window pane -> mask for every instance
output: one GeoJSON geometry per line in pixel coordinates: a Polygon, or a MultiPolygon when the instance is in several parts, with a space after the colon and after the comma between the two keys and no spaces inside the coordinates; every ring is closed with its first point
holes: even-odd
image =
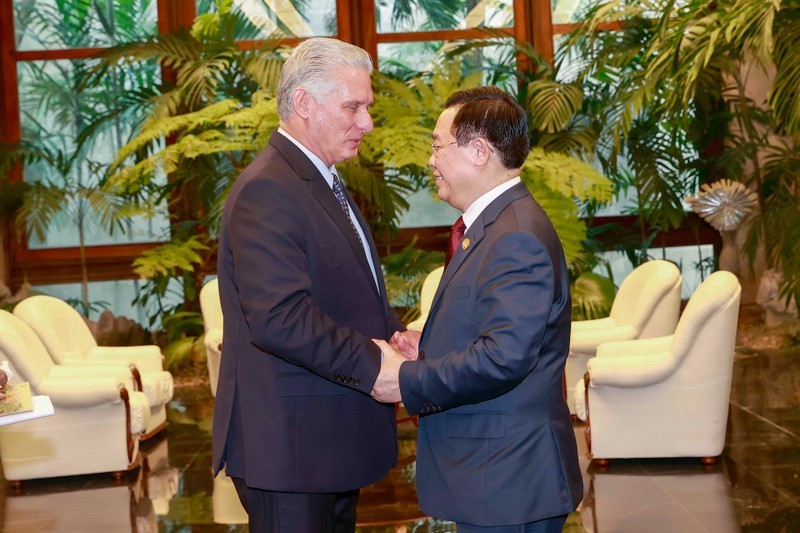
{"type": "MultiPolygon", "coordinates": [[[[146,311],[142,307],[132,305],[133,300],[140,294],[143,282],[135,280],[125,280],[94,282],[89,282],[88,293],[90,311],[88,316],[92,320],[97,321],[101,313],[106,309],[112,312],[116,317],[125,316],[148,329],[148,317],[146,311]]],[[[71,303],[81,302],[81,283],[69,283],[67,284],[59,284],[34,286],[33,290],[37,293],[41,293],[65,300],[71,303]]],[[[165,305],[173,305],[178,303],[176,295],[168,292],[165,305]]],[[[76,308],[82,309],[82,304],[76,308]]]]}
{"type": "MultiPolygon", "coordinates": [[[[279,36],[297,37],[332,36],[337,34],[337,16],[335,0],[233,0],[233,11],[239,19],[235,32],[235,38],[243,40],[262,39],[279,36]]],[[[216,11],[216,0],[197,0],[197,14],[204,14],[216,11]]]]}
{"type": "Polygon", "coordinates": [[[103,47],[140,40],[157,33],[157,17],[156,0],[97,0],[93,1],[81,0],[14,0],[14,22],[17,50],[51,50],[90,47],[103,47]]]}
{"type": "Polygon", "coordinates": [[[59,60],[51,61],[22,62],[18,64],[21,123],[24,141],[42,156],[25,168],[25,181],[38,182],[65,191],[66,200],[58,205],[57,214],[51,221],[43,241],[31,236],[30,248],[62,247],[79,245],[78,228],[82,226],[85,234],[84,242],[88,245],[154,241],[165,238],[167,220],[163,209],[158,210],[155,218],[138,217],[112,233],[109,227],[102,227],[99,221],[104,204],[89,201],[89,192],[96,189],[117,152],[128,140],[138,121],[146,115],[148,106],[131,107],[139,90],[159,85],[159,71],[155,63],[140,63],[132,67],[121,67],[104,75],[99,86],[79,89],[81,77],[93,66],[93,60],[59,60]],[[102,117],[108,117],[96,130],[89,127],[102,117]],[[78,139],[88,131],[92,132],[82,144],[78,139]]]}
{"type": "Polygon", "coordinates": [[[513,26],[513,0],[443,0],[439,2],[425,2],[418,0],[375,0],[376,13],[379,33],[408,32],[476,28],[499,28],[513,26]]]}
{"type": "Polygon", "coordinates": [[[552,0],[552,5],[553,9],[552,20],[552,24],[564,24],[577,22],[577,15],[581,13],[588,5],[592,3],[592,0],[552,0]]]}
{"type": "MultiPolygon", "coordinates": [[[[647,251],[648,257],[652,259],[664,259],[674,262],[681,272],[683,280],[681,295],[682,299],[688,299],[704,279],[713,271],[714,261],[714,251],[712,245],[700,245],[698,246],[682,246],[662,248],[652,248],[647,251]]],[[[605,252],[600,255],[610,264],[614,283],[618,286],[634,268],[626,255],[622,252],[605,252]]],[[[594,270],[601,275],[607,275],[604,265],[600,265],[594,270]]]]}

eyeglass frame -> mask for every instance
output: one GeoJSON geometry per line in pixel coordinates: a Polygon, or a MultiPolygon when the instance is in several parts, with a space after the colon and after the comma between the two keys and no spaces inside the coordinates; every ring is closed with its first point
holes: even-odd
{"type": "Polygon", "coordinates": [[[448,146],[455,144],[459,142],[456,140],[449,143],[442,144],[438,144],[438,145],[434,142],[431,143],[431,147],[433,155],[436,155],[439,151],[440,150],[448,146]]]}

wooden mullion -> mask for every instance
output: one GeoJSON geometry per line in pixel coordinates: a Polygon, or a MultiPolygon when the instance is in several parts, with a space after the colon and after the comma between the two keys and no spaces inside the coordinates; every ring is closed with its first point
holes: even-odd
{"type": "MultiPolygon", "coordinates": [[[[0,93],[0,144],[14,144],[20,140],[21,134],[19,111],[17,66],[14,58],[15,40],[13,5],[10,1],[0,1],[0,85],[3,89],[0,93]]],[[[0,221],[0,281],[8,283],[10,279],[10,267],[16,246],[10,226],[4,216],[0,221]]],[[[17,163],[10,173],[9,180],[19,182],[22,178],[22,165],[17,163]]]]}
{"type": "Polygon", "coordinates": [[[15,60],[19,62],[26,61],[68,60],[81,59],[86,59],[106,49],[98,46],[89,48],[75,48],[69,49],[47,50],[18,51],[14,53],[15,60]]]}
{"type": "MultiPolygon", "coordinates": [[[[487,33],[486,29],[472,28],[471,29],[451,30],[438,30],[415,32],[377,33],[377,41],[380,43],[393,43],[448,40],[473,39],[488,39],[495,38],[495,35],[487,33]]],[[[498,28],[492,30],[502,35],[510,37],[515,37],[515,32],[513,28],[498,28]]]]}

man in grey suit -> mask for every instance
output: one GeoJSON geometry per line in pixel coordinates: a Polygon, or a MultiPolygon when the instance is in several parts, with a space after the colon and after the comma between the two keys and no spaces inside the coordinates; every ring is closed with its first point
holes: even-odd
{"type": "Polygon", "coordinates": [[[335,164],[356,156],[361,139],[373,128],[368,109],[373,101],[370,77],[373,62],[364,50],[334,39],[316,38],[305,41],[294,50],[281,71],[277,99],[281,128],[272,135],[268,145],[236,180],[223,211],[219,242],[218,277],[224,320],[224,342],[213,424],[213,463],[215,475],[224,467],[233,481],[254,532],[353,532],[359,489],[383,478],[398,459],[394,407],[376,402],[369,395],[380,369],[381,351],[370,338],[387,339],[401,324],[389,306],[374,242],[363,217],[336,173],[335,164]]]}
{"type": "Polygon", "coordinates": [[[562,376],[569,347],[571,302],[567,269],[561,244],[549,219],[518,178],[530,147],[526,113],[508,93],[490,86],[456,92],[449,98],[433,132],[433,153],[431,160],[439,197],[463,212],[451,235],[452,257],[446,267],[421,336],[412,332],[394,334],[392,346],[417,360],[407,361],[383,341],[376,341],[386,356],[372,395],[382,401],[403,401],[410,414],[420,414],[417,460],[417,488],[421,507],[426,513],[457,522],[459,532],[561,532],[568,513],[574,510],[582,498],[582,482],[574,434],[562,387],[562,376]]]}

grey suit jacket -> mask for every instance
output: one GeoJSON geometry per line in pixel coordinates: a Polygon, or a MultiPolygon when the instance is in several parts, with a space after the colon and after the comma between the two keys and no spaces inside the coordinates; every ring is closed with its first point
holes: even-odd
{"type": "MultiPolygon", "coordinates": [[[[228,475],[245,479],[250,487],[287,492],[339,492],[355,489],[380,480],[396,462],[397,452],[394,406],[377,403],[369,395],[380,368],[380,351],[370,338],[386,338],[402,326],[388,304],[381,271],[378,291],[362,247],[332,191],[311,161],[283,135],[274,133],[268,145],[235,182],[223,212],[219,242],[218,271],[221,303],[224,317],[223,348],[213,425],[213,462],[215,473],[225,464],[228,475]]],[[[375,245],[361,214],[350,199],[372,250],[374,265],[379,266],[375,245]]]]}
{"type": "Polygon", "coordinates": [[[417,463],[417,487],[421,508],[430,515],[464,523],[485,526],[522,524],[572,512],[581,500],[583,491],[574,434],[562,387],[562,377],[569,346],[571,311],[568,274],[561,244],[547,216],[521,183],[497,197],[466,232],[470,246],[458,249],[444,273],[421,338],[422,359],[400,365],[400,388],[408,412],[420,414],[417,463]]]}

